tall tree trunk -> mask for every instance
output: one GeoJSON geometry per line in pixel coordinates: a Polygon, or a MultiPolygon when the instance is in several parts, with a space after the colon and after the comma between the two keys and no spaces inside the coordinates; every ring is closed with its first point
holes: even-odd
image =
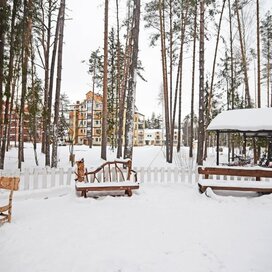
{"type": "MultiPolygon", "coordinates": [[[[271,78],[270,77],[271,70],[270,57],[271,52],[270,51],[270,42],[269,38],[267,38],[267,107],[272,107],[272,91],[271,89],[271,94],[270,93],[271,78]],[[270,101],[270,96],[271,96],[271,100],[270,101]]],[[[267,37],[270,37],[269,36],[269,31],[268,29],[267,37]]]]}
{"type": "MultiPolygon", "coordinates": [[[[182,122],[181,116],[182,110],[182,90],[183,74],[183,66],[184,65],[182,65],[180,75],[179,82],[180,80],[179,87],[179,106],[178,123],[178,128],[177,145],[177,152],[180,152],[181,144],[181,132],[182,126],[181,122],[182,122]]],[[[183,64],[183,57],[182,59],[182,64],[183,64]]]]}
{"type": "Polygon", "coordinates": [[[235,92],[234,87],[234,69],[233,52],[233,37],[232,22],[232,18],[231,5],[230,1],[232,0],[228,0],[229,16],[229,27],[230,45],[230,52],[231,70],[231,109],[234,109],[234,97],[235,92]]]}
{"type": "MultiPolygon", "coordinates": [[[[4,55],[5,39],[6,19],[6,0],[0,0],[0,137],[4,136],[3,135],[3,93],[4,75],[4,55]]],[[[0,140],[0,144],[1,146],[1,142],[0,140]]]]}
{"type": "MultiPolygon", "coordinates": [[[[16,112],[17,106],[16,106],[14,110],[14,101],[16,88],[18,88],[18,86],[16,86],[17,82],[19,79],[18,71],[20,70],[20,63],[19,59],[16,59],[14,67],[15,65],[16,77],[15,75],[13,76],[12,87],[11,99],[10,106],[8,126],[7,139],[6,151],[8,151],[10,146],[10,134],[12,118],[13,116],[14,122],[14,129],[15,133],[14,137],[15,147],[16,145],[16,120],[17,110],[16,112]]],[[[18,55],[17,58],[19,58],[18,55]]],[[[16,100],[17,102],[17,99],[16,100]]]]}
{"type": "Polygon", "coordinates": [[[117,145],[117,158],[121,158],[122,157],[123,137],[123,133],[124,113],[124,106],[126,98],[126,91],[128,72],[128,66],[129,64],[127,58],[130,59],[130,57],[126,56],[129,54],[130,50],[126,50],[126,54],[125,52],[126,58],[124,66],[124,77],[122,81],[122,85],[120,91],[119,107],[118,118],[118,126],[117,145]]]}
{"type": "Polygon", "coordinates": [[[261,74],[260,59],[261,61],[260,52],[260,29],[259,6],[259,0],[256,0],[256,17],[257,23],[256,21],[257,28],[256,33],[257,31],[257,107],[260,108],[261,108],[261,74]]]}
{"type": "Polygon", "coordinates": [[[38,96],[36,92],[39,91],[36,89],[35,82],[35,66],[34,59],[35,61],[35,56],[33,48],[33,40],[31,40],[30,49],[31,47],[31,89],[32,97],[31,101],[35,104],[35,109],[31,112],[29,112],[32,117],[29,121],[34,123],[30,124],[32,132],[31,130],[30,136],[32,136],[33,148],[34,155],[36,166],[40,165],[39,164],[38,162],[37,149],[37,115],[38,103],[37,98],[38,96]]]}
{"type": "Polygon", "coordinates": [[[204,44],[204,40],[205,38],[204,33],[205,25],[204,18],[205,8],[205,4],[204,0],[200,0],[200,30],[199,51],[199,111],[198,140],[197,161],[198,165],[202,165],[203,163],[204,140],[205,136],[204,129],[205,126],[204,121],[205,121],[204,116],[204,96],[205,98],[204,91],[204,48],[205,50],[204,44]]]}
{"type": "MultiPolygon", "coordinates": [[[[182,12],[182,16],[181,39],[181,48],[180,63],[179,88],[179,107],[178,124],[178,128],[177,147],[177,152],[180,152],[181,144],[181,120],[182,100],[182,92],[183,72],[183,55],[184,47],[185,33],[187,22],[189,7],[187,3],[185,10],[185,15],[183,11],[182,12]]],[[[174,129],[172,129],[172,134],[171,136],[173,140],[174,134],[174,129]]],[[[172,156],[171,158],[171,163],[172,161],[172,156]]],[[[182,8],[183,9],[184,9],[183,5],[182,8]]]]}
{"type": "Polygon", "coordinates": [[[24,14],[23,25],[24,29],[23,34],[23,41],[22,46],[23,44],[22,53],[22,86],[20,106],[19,121],[19,137],[18,160],[18,168],[21,169],[22,167],[22,163],[24,160],[24,155],[23,151],[24,143],[24,119],[25,103],[25,99],[27,92],[27,82],[28,64],[30,53],[29,46],[30,46],[32,27],[32,0],[24,0],[24,14]]]}
{"type": "Polygon", "coordinates": [[[177,105],[178,93],[180,81],[180,76],[182,65],[181,65],[183,53],[183,44],[181,44],[179,57],[179,61],[177,73],[176,80],[175,91],[174,95],[173,108],[173,112],[171,130],[170,147],[170,151],[169,162],[172,162],[173,156],[173,148],[174,136],[174,132],[176,116],[177,105]]]}
{"type": "MultiPolygon", "coordinates": [[[[216,62],[218,50],[218,46],[219,44],[221,27],[224,10],[225,6],[226,0],[223,0],[222,7],[220,15],[218,27],[217,32],[216,44],[215,49],[213,63],[211,81],[210,88],[208,96],[208,107],[207,111],[206,122],[205,126],[207,127],[209,124],[211,120],[212,116],[212,105],[213,89],[215,74],[216,62]]],[[[208,142],[209,136],[207,132],[205,134],[205,146],[204,157],[206,160],[207,154],[208,142]]]]}
{"type": "Polygon", "coordinates": [[[2,139],[1,152],[0,165],[0,169],[4,169],[4,163],[6,147],[8,131],[9,121],[9,115],[12,108],[11,101],[10,103],[11,93],[11,89],[13,77],[14,57],[14,52],[15,48],[14,47],[15,21],[18,8],[18,1],[15,0],[13,3],[12,15],[11,20],[10,43],[9,55],[8,72],[7,80],[6,84],[5,93],[6,98],[5,105],[5,109],[4,122],[2,139]]]}
{"type": "Polygon", "coordinates": [[[193,42],[193,49],[192,68],[192,78],[191,97],[191,104],[190,131],[189,153],[189,157],[192,158],[193,158],[193,149],[194,129],[194,96],[195,90],[194,92],[195,86],[195,70],[196,54],[196,50],[197,22],[197,2],[195,2],[194,19],[194,23],[193,42]]]}
{"type": "Polygon", "coordinates": [[[117,147],[118,143],[118,119],[120,107],[117,106],[120,105],[120,96],[121,78],[121,73],[120,54],[120,32],[119,13],[119,0],[116,0],[116,16],[117,34],[117,67],[116,92],[115,111],[115,148],[117,147]]]}
{"type": "Polygon", "coordinates": [[[132,159],[133,149],[133,141],[134,137],[133,133],[134,127],[134,116],[135,104],[136,86],[137,72],[136,74],[137,68],[138,58],[139,44],[140,16],[140,0],[134,0],[133,18],[131,35],[133,48],[132,49],[132,53],[131,62],[129,70],[128,90],[127,97],[127,106],[126,117],[125,136],[124,158],[128,158],[132,159]]]}
{"type": "Polygon", "coordinates": [[[108,84],[107,72],[108,68],[108,4],[109,6],[108,0],[105,0],[104,29],[104,65],[103,86],[103,101],[102,122],[102,135],[101,154],[101,158],[105,160],[107,159],[107,119],[108,115],[107,106],[107,96],[108,90],[107,92],[108,84]]]}
{"type": "Polygon", "coordinates": [[[95,86],[96,70],[96,62],[97,60],[95,59],[93,75],[93,80],[92,78],[93,84],[92,92],[91,105],[91,109],[92,107],[91,114],[91,125],[90,129],[89,144],[89,148],[92,148],[93,146],[93,128],[94,116],[93,118],[94,112],[94,104],[95,90],[95,86]]]}
{"type": "Polygon", "coordinates": [[[169,106],[169,100],[168,96],[169,96],[168,90],[167,69],[166,51],[165,38],[165,29],[164,8],[164,0],[160,0],[159,3],[159,7],[160,27],[161,47],[162,66],[163,82],[164,105],[165,122],[166,142],[166,161],[170,163],[170,147],[171,135],[170,127],[169,106]]]}
{"type": "MultiPolygon", "coordinates": [[[[46,132],[48,131],[47,126],[49,110],[48,100],[49,98],[49,74],[50,68],[49,70],[50,64],[50,55],[51,37],[51,33],[52,13],[52,0],[48,0],[48,16],[47,20],[46,37],[46,43],[44,47],[45,48],[44,53],[44,99],[43,120],[43,124],[42,145],[42,152],[46,154],[47,154],[48,148],[47,149],[48,141],[47,143],[48,138],[46,138],[46,132]]],[[[46,165],[50,165],[49,153],[47,156],[47,161],[46,165]]]]}
{"type": "MultiPolygon", "coordinates": [[[[230,107],[233,111],[234,107],[235,92],[234,85],[234,67],[233,48],[233,38],[232,21],[232,17],[231,0],[228,0],[229,18],[229,24],[230,48],[230,54],[231,68],[230,66],[231,72],[231,88],[230,92],[231,96],[231,106],[232,107],[230,107]]],[[[231,138],[231,152],[232,156],[231,160],[234,161],[234,136],[232,133],[231,138]]]]}
{"type": "Polygon", "coordinates": [[[50,150],[51,134],[52,136],[51,129],[51,123],[52,103],[53,88],[54,82],[55,63],[56,61],[58,44],[60,23],[61,9],[59,8],[58,16],[56,25],[54,42],[52,54],[51,59],[50,72],[50,76],[48,94],[47,104],[46,121],[46,125],[45,146],[45,164],[46,166],[50,166],[50,150]]]}
{"type": "Polygon", "coordinates": [[[208,125],[211,119],[212,109],[212,105],[213,87],[215,74],[216,62],[217,58],[218,48],[220,38],[220,34],[222,21],[224,11],[226,0],[223,0],[222,7],[219,20],[218,29],[217,28],[216,44],[214,54],[213,64],[212,68],[212,72],[210,88],[208,99],[208,108],[207,121],[207,125],[208,125]]]}
{"type": "Polygon", "coordinates": [[[60,8],[59,29],[59,35],[58,50],[57,71],[56,89],[55,98],[55,106],[54,108],[55,112],[54,116],[53,133],[52,152],[52,156],[51,167],[57,167],[57,162],[58,162],[57,158],[58,138],[58,132],[60,105],[60,95],[61,87],[62,65],[63,43],[64,30],[65,12],[65,0],[61,0],[60,8]]]}
{"type": "MultiPolygon", "coordinates": [[[[132,40],[130,31],[131,27],[129,23],[128,23],[127,28],[127,33],[125,53],[124,68],[124,73],[121,85],[120,94],[119,104],[119,108],[118,119],[119,119],[117,147],[117,158],[121,158],[122,157],[123,137],[123,132],[124,114],[124,110],[126,95],[127,83],[128,79],[129,63],[130,65],[132,46],[132,40]]],[[[130,21],[130,7],[128,3],[128,22],[130,21]]]]}
{"type": "MultiPolygon", "coordinates": [[[[169,52],[169,73],[170,71],[169,80],[169,84],[170,102],[170,119],[171,119],[173,115],[172,116],[173,112],[173,97],[172,99],[173,93],[173,12],[172,1],[169,1],[169,19],[170,31],[169,52]]],[[[170,121],[170,126],[172,124],[174,123],[170,121]]],[[[171,138],[173,138],[173,135],[171,135],[171,138]]],[[[171,146],[171,150],[173,149],[171,146]]],[[[172,158],[172,154],[170,155],[172,158]]],[[[170,152],[172,153],[172,151],[170,152]]]]}
{"type": "Polygon", "coordinates": [[[237,19],[238,25],[238,29],[240,44],[241,53],[242,57],[242,68],[244,75],[245,93],[246,107],[249,108],[251,107],[251,101],[249,89],[248,73],[247,68],[247,63],[246,54],[244,46],[243,41],[242,29],[241,24],[239,12],[239,5],[238,0],[235,0],[235,8],[237,19]]]}

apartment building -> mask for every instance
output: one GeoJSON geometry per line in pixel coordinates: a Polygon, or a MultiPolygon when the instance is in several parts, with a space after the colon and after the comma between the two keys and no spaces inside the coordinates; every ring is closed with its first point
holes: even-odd
{"type": "MultiPolygon", "coordinates": [[[[15,111],[17,109],[13,109],[10,114],[9,117],[9,127],[8,125],[9,133],[9,141],[14,141],[18,142],[19,140],[19,113],[15,111]]],[[[23,141],[26,142],[32,141],[31,140],[30,130],[29,111],[27,104],[24,109],[24,123],[22,132],[23,134],[23,141]]],[[[36,141],[41,141],[42,135],[42,129],[41,125],[42,123],[39,119],[41,118],[39,117],[36,124],[36,141]]],[[[4,119],[5,105],[3,105],[2,116],[3,121],[4,119]]],[[[0,135],[1,139],[4,135],[0,135]]]]}
{"type": "MultiPolygon", "coordinates": [[[[166,137],[164,129],[145,129],[144,132],[144,144],[147,145],[161,146],[165,144],[166,137]]],[[[176,146],[177,146],[178,140],[178,131],[176,128],[174,131],[174,138],[173,145],[176,146]]],[[[181,136],[182,139],[182,134],[181,136]]],[[[180,132],[182,133],[182,131],[180,132]]]]}
{"type": "Polygon", "coordinates": [[[145,117],[143,114],[139,113],[138,109],[136,107],[134,115],[134,146],[142,146],[145,144],[144,141],[144,137],[145,121],[145,117]]]}
{"type": "MultiPolygon", "coordinates": [[[[69,120],[69,134],[71,139],[73,140],[74,144],[89,144],[89,142],[92,138],[93,145],[101,145],[102,123],[101,125],[102,115],[102,96],[89,91],[86,95],[86,97],[82,102],[78,101],[70,107],[69,120]]],[[[144,115],[138,112],[137,108],[135,108],[134,121],[134,145],[139,146],[144,145],[144,124],[145,122],[144,115]]],[[[124,123],[125,125],[125,118],[124,123]]]]}

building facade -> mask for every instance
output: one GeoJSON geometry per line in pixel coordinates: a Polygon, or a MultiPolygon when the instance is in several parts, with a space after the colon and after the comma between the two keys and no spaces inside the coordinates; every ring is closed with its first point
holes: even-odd
{"type": "MultiPolygon", "coordinates": [[[[94,94],[91,90],[86,94],[86,98],[82,101],[78,101],[74,104],[70,106],[69,119],[69,137],[71,141],[75,144],[82,144],[89,145],[91,140],[93,145],[101,145],[102,127],[102,96],[98,94],[94,94]]],[[[139,146],[144,145],[144,128],[145,120],[144,115],[138,112],[136,107],[134,117],[134,137],[133,141],[135,146],[139,146]]],[[[112,133],[116,135],[117,125],[115,129],[112,133]]],[[[125,117],[124,119],[124,123],[123,127],[125,127],[125,117]]]]}
{"type": "MultiPolygon", "coordinates": [[[[166,144],[165,143],[166,138],[165,131],[162,129],[145,129],[144,134],[144,144],[147,145],[161,146],[166,144]]],[[[176,146],[177,146],[178,140],[178,130],[176,129],[174,130],[174,134],[173,145],[176,146]]],[[[182,135],[181,134],[181,137],[182,139],[182,135]]],[[[182,133],[182,131],[180,132],[182,133]]]]}

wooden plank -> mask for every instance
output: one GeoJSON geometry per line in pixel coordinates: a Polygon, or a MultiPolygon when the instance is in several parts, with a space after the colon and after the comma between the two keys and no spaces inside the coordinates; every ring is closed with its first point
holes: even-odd
{"type": "Polygon", "coordinates": [[[0,187],[1,189],[12,190],[18,190],[19,188],[19,181],[20,181],[19,177],[0,177],[0,187]]]}
{"type": "Polygon", "coordinates": [[[42,186],[43,190],[45,188],[47,188],[47,173],[46,168],[43,168],[41,172],[42,178],[42,186]]]}
{"type": "Polygon", "coordinates": [[[33,188],[34,190],[39,189],[39,182],[38,173],[38,169],[35,169],[34,167],[33,172],[33,188]]]}
{"type": "Polygon", "coordinates": [[[24,171],[24,190],[29,190],[30,188],[30,176],[29,171],[30,170],[26,169],[24,171]]]}
{"type": "Polygon", "coordinates": [[[171,179],[172,173],[172,169],[169,167],[168,166],[166,170],[167,172],[166,179],[166,183],[173,183],[171,179]]]}
{"type": "Polygon", "coordinates": [[[199,184],[200,191],[204,193],[208,187],[214,190],[221,190],[238,191],[249,191],[263,193],[272,193],[272,188],[264,188],[246,187],[237,187],[219,186],[213,186],[215,185],[209,186],[203,186],[199,184]]]}
{"type": "Polygon", "coordinates": [[[156,166],[154,169],[154,175],[152,183],[154,183],[159,180],[158,177],[158,169],[156,166]]]}
{"type": "Polygon", "coordinates": [[[64,185],[64,170],[65,169],[61,168],[59,170],[59,185],[62,186],[64,185]]]}
{"type": "Polygon", "coordinates": [[[99,186],[81,187],[76,187],[76,190],[79,191],[111,191],[120,190],[135,189],[139,189],[139,185],[138,184],[132,185],[127,185],[129,186],[124,185],[116,186],[111,186],[110,184],[107,186],[99,186]]]}
{"type": "Polygon", "coordinates": [[[254,169],[248,168],[234,168],[206,167],[200,167],[198,168],[198,172],[199,174],[210,175],[225,175],[234,176],[253,177],[271,177],[272,179],[272,171],[259,169],[253,168],[254,169]]]}
{"type": "Polygon", "coordinates": [[[72,168],[68,168],[67,173],[66,185],[69,185],[67,186],[71,185],[72,176],[73,170],[72,168]]]}
{"type": "Polygon", "coordinates": [[[174,181],[173,179],[174,183],[179,183],[179,174],[178,169],[176,166],[174,169],[174,181]]]}
{"type": "Polygon", "coordinates": [[[56,185],[56,168],[51,168],[51,188],[54,188],[56,185]]]}

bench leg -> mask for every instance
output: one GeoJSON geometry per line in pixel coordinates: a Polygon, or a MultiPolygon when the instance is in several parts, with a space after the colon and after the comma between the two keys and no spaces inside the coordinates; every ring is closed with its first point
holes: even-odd
{"type": "Polygon", "coordinates": [[[84,196],[82,197],[87,198],[87,192],[88,191],[84,190],[81,192],[81,196],[84,196]]]}
{"type": "Polygon", "coordinates": [[[131,189],[127,189],[126,191],[125,189],[125,194],[127,194],[130,198],[132,195],[132,190],[131,189]]]}
{"type": "Polygon", "coordinates": [[[199,193],[201,193],[201,194],[205,192],[207,188],[200,185],[199,186],[199,193]]]}

